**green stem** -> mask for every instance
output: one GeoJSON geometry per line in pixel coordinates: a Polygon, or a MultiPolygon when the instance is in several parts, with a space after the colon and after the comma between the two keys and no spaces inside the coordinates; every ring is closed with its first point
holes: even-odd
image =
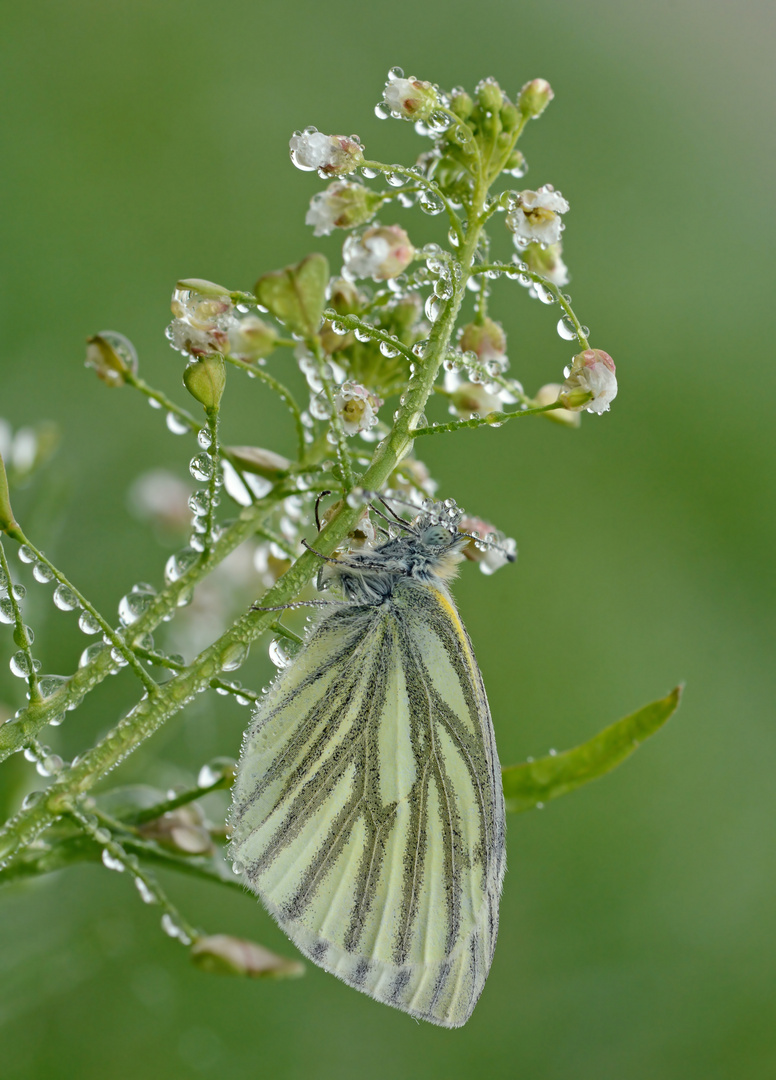
{"type": "Polygon", "coordinates": [[[560,307],[572,322],[577,336],[584,349],[590,349],[588,338],[584,335],[582,325],[574,312],[565,296],[557,286],[546,278],[539,274],[526,269],[522,270],[515,264],[492,263],[492,264],[478,264],[471,273],[476,274],[484,274],[490,271],[497,271],[512,276],[519,274],[542,286],[554,296],[560,307]]]}
{"type": "Polygon", "coordinates": [[[443,424],[438,424],[415,429],[412,433],[414,437],[452,432],[467,428],[475,428],[484,426],[499,427],[509,420],[524,416],[546,413],[563,407],[560,402],[555,402],[545,406],[521,409],[507,412],[495,411],[488,414],[484,417],[476,417],[466,420],[453,421],[443,424]]]}
{"type": "Polygon", "coordinates": [[[38,561],[47,567],[57,582],[72,592],[80,607],[89,613],[98,624],[103,634],[108,640],[112,648],[120,654],[142,682],[148,692],[152,694],[156,691],[157,685],[136,657],[132,649],[125,641],[121,634],[117,633],[98,611],[50,561],[45,555],[34,546],[28,538],[21,532],[19,541],[30,549],[38,561]]]}
{"type": "Polygon", "coordinates": [[[336,410],[334,389],[331,378],[326,374],[327,359],[322,348],[319,337],[309,339],[307,343],[311,349],[315,358],[319,375],[330,411],[331,417],[330,424],[335,436],[337,455],[342,473],[342,477],[346,493],[352,489],[354,481],[349,449],[341,418],[336,410]]]}
{"type": "MultiPolygon", "coordinates": [[[[450,220],[451,226],[454,230],[460,242],[462,242],[461,222],[449,201],[437,184],[433,181],[407,167],[396,165],[391,166],[372,161],[363,161],[363,167],[373,169],[383,174],[395,173],[406,176],[419,186],[426,189],[442,202],[450,220]]],[[[398,189],[395,195],[399,194],[398,189]]]]}
{"type": "MultiPolygon", "coordinates": [[[[230,355],[226,355],[224,359],[233,366],[246,372],[263,382],[281,398],[291,413],[294,420],[298,446],[298,455],[301,461],[305,451],[304,427],[302,423],[300,407],[291,393],[286,387],[257,364],[248,363],[230,355]]],[[[296,346],[299,342],[283,340],[282,345],[296,346]]],[[[281,344],[278,340],[275,344],[281,344]]]]}

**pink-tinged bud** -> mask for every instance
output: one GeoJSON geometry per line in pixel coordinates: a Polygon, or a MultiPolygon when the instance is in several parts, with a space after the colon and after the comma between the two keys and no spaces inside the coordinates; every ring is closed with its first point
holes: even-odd
{"type": "Polygon", "coordinates": [[[296,167],[303,171],[316,171],[322,176],[330,176],[345,175],[354,171],[363,161],[363,148],[357,139],[343,136],[332,136],[319,132],[313,127],[308,127],[302,132],[296,131],[289,142],[291,160],[296,167]]]}
{"type": "Polygon", "coordinates": [[[517,548],[515,540],[506,536],[490,524],[478,518],[464,517],[459,524],[459,530],[470,534],[474,537],[463,550],[463,554],[468,560],[478,563],[482,572],[487,575],[493,574],[496,570],[510,562],[515,562],[517,557],[517,548]]]}
{"type": "Polygon", "coordinates": [[[558,243],[549,245],[543,248],[540,244],[533,242],[523,249],[520,256],[530,270],[543,276],[559,288],[567,285],[569,280],[568,269],[562,258],[562,245],[558,243]]]}
{"type": "Polygon", "coordinates": [[[272,326],[254,315],[248,315],[235,322],[228,330],[229,348],[230,355],[245,362],[251,363],[268,355],[274,350],[278,335],[277,330],[272,326]]]}
{"type": "Polygon", "coordinates": [[[339,389],[334,400],[335,413],[339,416],[345,434],[349,436],[369,430],[378,422],[377,409],[383,404],[382,400],[362,385],[352,382],[346,382],[339,389]]]}
{"type": "Polygon", "coordinates": [[[481,324],[473,323],[469,324],[464,327],[459,340],[459,346],[462,352],[473,351],[479,360],[484,363],[490,360],[502,360],[506,351],[506,338],[502,325],[489,318],[485,318],[481,324]]]}
{"type": "Polygon", "coordinates": [[[554,97],[554,93],[549,83],[545,80],[538,78],[530,81],[523,86],[518,97],[517,106],[526,118],[538,118],[554,97]]]}
{"type": "Polygon", "coordinates": [[[276,955],[254,942],[229,935],[219,934],[199,938],[191,947],[191,957],[193,962],[203,970],[213,973],[242,975],[252,977],[272,977],[279,978],[300,976],[304,971],[304,965],[299,961],[286,959],[276,955]]]}
{"type": "Polygon", "coordinates": [[[207,331],[221,329],[227,330],[233,321],[233,303],[229,291],[221,286],[203,279],[185,279],[178,282],[172,296],[171,311],[175,318],[180,320],[197,330],[207,331]]]}
{"type": "Polygon", "coordinates": [[[87,339],[86,365],[93,368],[98,376],[107,386],[123,386],[129,377],[137,374],[138,364],[137,352],[131,342],[122,334],[107,330],[87,339]]]}
{"type": "Polygon", "coordinates": [[[415,250],[405,230],[398,226],[377,226],[367,230],[359,236],[349,236],[343,246],[344,273],[352,279],[371,277],[375,281],[385,280],[396,277],[403,272],[415,256],[415,250]]]}
{"type": "Polygon", "coordinates": [[[408,80],[390,73],[383,92],[383,101],[394,117],[417,121],[426,120],[441,103],[436,89],[431,83],[410,77],[408,80]]]}
{"type": "Polygon", "coordinates": [[[371,192],[363,184],[347,181],[335,181],[326,190],[313,196],[305,220],[306,224],[314,227],[314,236],[329,235],[334,228],[350,228],[367,223],[373,217],[381,202],[381,197],[371,192]]]}
{"type": "MultiPolygon", "coordinates": [[[[579,427],[581,422],[580,412],[573,412],[563,408],[548,411],[544,415],[548,419],[566,426],[579,427]]],[[[542,386],[535,396],[534,400],[537,406],[543,407],[557,402],[563,386],[554,383],[542,386]]]]}
{"type": "Polygon", "coordinates": [[[506,219],[507,226],[515,235],[515,241],[520,244],[525,244],[535,241],[546,245],[558,243],[564,226],[560,215],[569,211],[569,205],[566,199],[550,185],[545,185],[536,191],[528,190],[519,193],[516,203],[506,219]]]}
{"type": "Polygon", "coordinates": [[[617,394],[617,384],[614,362],[609,354],[599,349],[588,349],[574,357],[571,367],[566,369],[566,378],[558,398],[567,409],[574,411],[585,409],[589,412],[600,414],[609,410],[610,404],[617,394]]]}

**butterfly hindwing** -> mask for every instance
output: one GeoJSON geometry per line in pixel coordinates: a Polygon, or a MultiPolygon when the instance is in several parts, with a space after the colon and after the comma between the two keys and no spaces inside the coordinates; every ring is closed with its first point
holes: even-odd
{"type": "Polygon", "coordinates": [[[290,937],[316,963],[379,1000],[437,1024],[457,1027],[468,1019],[487,976],[495,943],[498,903],[504,868],[504,807],[489,709],[471,645],[445,586],[404,579],[385,604],[341,608],[321,616],[293,664],[276,679],[246,735],[234,793],[232,855],[244,865],[248,881],[290,937]]]}

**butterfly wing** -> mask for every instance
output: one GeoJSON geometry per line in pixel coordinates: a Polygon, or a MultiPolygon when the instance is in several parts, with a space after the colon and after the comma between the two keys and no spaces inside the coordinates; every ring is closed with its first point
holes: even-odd
{"type": "Polygon", "coordinates": [[[232,856],[244,865],[249,883],[301,951],[352,986],[413,1015],[444,1026],[459,1026],[468,1019],[485,982],[495,945],[500,890],[504,869],[504,810],[500,776],[487,700],[469,640],[446,588],[405,579],[397,587],[390,602],[378,606],[341,608],[321,618],[293,665],[278,677],[247,733],[234,790],[232,856]]]}

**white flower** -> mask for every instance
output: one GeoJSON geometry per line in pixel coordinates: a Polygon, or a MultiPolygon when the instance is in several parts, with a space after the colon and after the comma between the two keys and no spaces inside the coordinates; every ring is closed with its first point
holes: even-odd
{"type": "Polygon", "coordinates": [[[578,411],[584,408],[589,412],[600,414],[609,410],[611,401],[616,397],[618,389],[614,362],[610,355],[600,349],[588,349],[574,357],[571,367],[567,371],[567,376],[558,398],[567,410],[578,411]]]}
{"type": "Polygon", "coordinates": [[[412,78],[408,79],[390,76],[383,92],[383,100],[394,115],[403,118],[413,120],[425,120],[439,104],[439,99],[435,88],[428,82],[412,78]]]}
{"type": "Polygon", "coordinates": [[[520,193],[516,205],[506,219],[507,225],[514,233],[516,242],[525,244],[534,241],[547,245],[557,244],[564,226],[560,216],[569,210],[569,205],[566,199],[550,185],[546,185],[535,191],[527,190],[520,193]]]}
{"type": "Polygon", "coordinates": [[[405,230],[397,226],[383,227],[377,226],[367,230],[359,236],[348,237],[343,246],[344,274],[351,279],[370,277],[378,281],[396,277],[407,267],[414,257],[414,249],[405,230]]]}
{"type": "Polygon", "coordinates": [[[302,132],[295,132],[289,143],[291,160],[296,167],[303,171],[316,171],[329,175],[337,175],[352,172],[363,160],[363,151],[359,142],[355,139],[342,136],[331,136],[320,132],[311,127],[302,132]]]}
{"type": "Polygon", "coordinates": [[[365,386],[352,382],[346,382],[339,389],[334,400],[335,411],[339,418],[345,434],[349,436],[370,430],[377,422],[377,410],[382,403],[381,399],[372,394],[365,386]]]}
{"type": "Polygon", "coordinates": [[[229,337],[226,329],[217,329],[205,330],[191,326],[188,322],[176,318],[170,323],[165,332],[173,348],[180,352],[193,356],[199,357],[218,352],[226,354],[229,350],[229,337]]]}
{"type": "Polygon", "coordinates": [[[333,183],[324,191],[313,196],[305,220],[306,224],[314,227],[314,236],[329,235],[334,228],[348,228],[366,223],[374,214],[373,208],[378,200],[361,184],[347,181],[338,181],[333,183]]]}
{"type": "Polygon", "coordinates": [[[567,285],[569,280],[568,269],[562,258],[562,247],[560,243],[550,245],[543,248],[540,244],[533,242],[523,249],[520,256],[514,257],[526,263],[528,269],[543,276],[558,288],[567,285]]]}

